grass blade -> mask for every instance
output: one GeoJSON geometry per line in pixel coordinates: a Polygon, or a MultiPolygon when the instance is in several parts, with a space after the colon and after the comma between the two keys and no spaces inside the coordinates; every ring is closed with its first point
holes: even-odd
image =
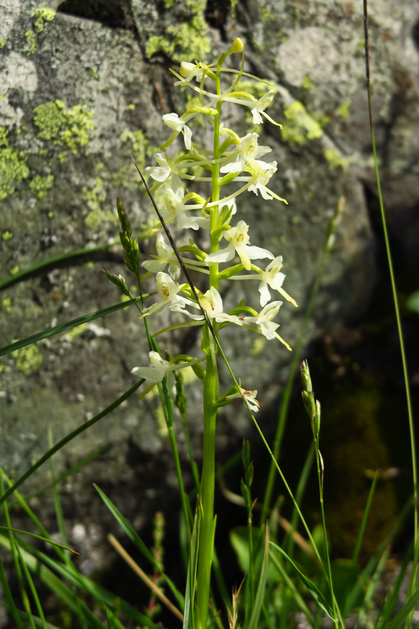
{"type": "Polygon", "coordinates": [[[119,523],[125,532],[131,540],[162,576],[174,595],[180,608],[184,610],[184,597],[175,586],[165,573],[161,571],[161,567],[147,547],[141,539],[136,531],[112,502],[97,485],[93,484],[96,490],[112,514],[119,523]]]}
{"type": "Polygon", "coordinates": [[[88,323],[96,319],[101,318],[130,306],[138,302],[141,298],[137,298],[131,299],[77,318],[43,331],[34,334],[30,336],[0,348],[0,357],[9,354],[26,346],[37,342],[43,339],[59,334],[65,333],[74,328],[88,323]]]}
{"type": "Polygon", "coordinates": [[[265,539],[264,552],[260,575],[253,608],[248,627],[248,629],[258,629],[259,618],[262,608],[264,597],[268,570],[269,556],[269,529],[266,523],[265,532],[265,539]]]}
{"type": "Polygon", "coordinates": [[[320,591],[299,569],[291,559],[279,546],[272,542],[269,542],[271,546],[283,555],[289,564],[294,570],[302,582],[306,587],[316,602],[331,619],[336,622],[332,606],[329,604],[324,596],[320,591]]]}
{"type": "Polygon", "coordinates": [[[52,456],[69,442],[83,432],[89,428],[112,411],[119,406],[127,399],[144,383],[145,379],[141,379],[117,399],[107,407],[91,419],[79,426],[56,444],[50,449],[15,482],[0,498],[0,505],[28,478],[52,456]]]}

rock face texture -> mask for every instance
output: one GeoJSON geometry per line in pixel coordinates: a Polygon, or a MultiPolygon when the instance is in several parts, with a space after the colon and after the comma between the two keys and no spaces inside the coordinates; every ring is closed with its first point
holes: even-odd
{"type": "MultiPolygon", "coordinates": [[[[131,163],[131,154],[142,168],[154,164],[153,155],[168,135],[160,116],[182,106],[187,95],[174,90],[169,67],[178,67],[180,61],[213,60],[239,35],[246,44],[246,70],[275,83],[279,92],[269,114],[284,125],[282,130],[264,124],[262,143],[271,145],[278,168],[274,190],[290,204],[283,206],[251,195],[240,210],[252,229],[252,242],[284,256],[285,289],[299,302],[298,312],[288,304],[281,309],[281,334],[295,346],[325,240],[327,225],[342,195],[346,200],[309,333],[361,315],[366,306],[374,282],[375,256],[374,217],[368,213],[367,198],[375,198],[364,74],[362,6],[361,2],[252,0],[227,3],[188,0],[152,2],[140,0],[72,1],[0,0],[0,281],[8,282],[1,293],[0,340],[2,345],[118,302],[120,296],[101,271],[102,267],[127,276],[121,261],[115,199],[120,196],[138,234],[151,209],[131,163]],[[63,254],[70,256],[21,278],[19,273],[63,254]],[[74,257],[70,255],[86,248],[93,252],[74,257]]],[[[131,308],[1,358],[1,418],[0,461],[19,475],[47,449],[46,430],[50,425],[56,441],[112,402],[135,382],[131,368],[148,363],[146,342],[137,311],[131,308]]],[[[419,5],[406,0],[394,4],[378,0],[370,6],[371,67],[377,140],[388,212],[395,238],[403,242],[412,261],[418,262],[419,87],[418,44],[419,5]]],[[[71,520],[92,523],[104,520],[92,503],[92,480],[105,487],[119,485],[119,507],[139,527],[152,511],[156,486],[171,487],[173,477],[165,432],[153,400],[139,403],[135,397],[68,446],[56,459],[60,473],[103,445],[103,450],[89,465],[67,479],[66,490],[76,504],[71,520]],[[141,510],[134,494],[143,496],[141,510]]],[[[252,339],[236,328],[226,338],[226,351],[236,374],[248,388],[258,387],[262,403],[274,400],[280,391],[292,356],[278,344],[252,344],[252,339]]],[[[247,430],[246,412],[240,407],[227,409],[220,423],[220,443],[247,430]]],[[[197,451],[201,429],[199,388],[190,384],[191,431],[197,451]]],[[[195,338],[174,334],[165,341],[169,350],[193,352],[195,338]]],[[[43,467],[24,489],[36,491],[50,481],[43,467]]],[[[143,258],[154,252],[154,244],[144,240],[141,244],[143,258]]],[[[233,304],[246,295],[234,295],[230,290],[233,304]]],[[[47,509],[48,499],[38,504],[47,509]]]]}

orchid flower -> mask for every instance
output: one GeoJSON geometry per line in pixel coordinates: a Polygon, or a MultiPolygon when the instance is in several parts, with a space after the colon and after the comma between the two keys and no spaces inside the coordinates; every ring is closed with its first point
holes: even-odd
{"type": "Polygon", "coordinates": [[[157,235],[156,244],[158,259],[152,260],[147,260],[142,263],[142,266],[152,273],[156,273],[164,270],[169,263],[169,272],[172,278],[176,280],[180,277],[180,268],[179,263],[171,245],[165,242],[165,240],[162,234],[158,233],[157,235]]]}
{"type": "MultiPolygon", "coordinates": [[[[167,385],[170,396],[174,399],[176,396],[176,382],[173,372],[190,366],[203,359],[198,359],[181,363],[173,363],[163,359],[157,351],[149,351],[149,357],[153,367],[134,367],[130,372],[149,381],[154,385],[162,382],[165,377],[167,377],[167,385]]],[[[148,387],[144,393],[148,392],[153,387],[148,387]]]]}
{"type": "Polygon", "coordinates": [[[181,62],[180,72],[185,82],[190,82],[194,77],[198,83],[201,81],[203,76],[203,69],[201,64],[193,64],[189,62],[181,62]]]}
{"type": "Polygon", "coordinates": [[[260,300],[261,305],[265,306],[268,302],[270,298],[270,294],[268,286],[282,294],[284,298],[291,302],[294,306],[298,307],[296,301],[291,297],[281,288],[286,276],[280,270],[283,265],[283,260],[282,256],[278,256],[270,263],[269,263],[261,277],[261,281],[259,286],[260,300]]]}
{"type": "Polygon", "coordinates": [[[242,219],[237,225],[222,235],[230,242],[226,248],[207,256],[206,261],[207,264],[227,262],[233,259],[237,253],[244,267],[249,271],[251,267],[251,260],[255,259],[268,258],[273,259],[274,257],[271,252],[263,248],[249,245],[248,243],[250,239],[248,232],[249,227],[242,219]]]}
{"type": "Polygon", "coordinates": [[[147,167],[146,170],[155,181],[162,182],[166,181],[171,174],[171,169],[168,163],[166,155],[163,153],[157,153],[155,157],[157,162],[160,165],[157,167],[147,167]]]}
{"type": "Polygon", "coordinates": [[[224,400],[231,400],[236,399],[240,397],[246,401],[251,411],[255,413],[258,412],[261,406],[259,402],[256,399],[257,393],[257,389],[246,390],[240,387],[240,391],[233,394],[224,396],[224,400]]]}
{"type": "Polygon", "coordinates": [[[141,317],[147,316],[161,310],[169,305],[170,310],[180,312],[189,315],[188,311],[185,310],[185,306],[194,303],[190,300],[178,295],[180,288],[167,273],[162,272],[158,272],[156,278],[157,291],[161,299],[161,301],[144,310],[141,317]]]}
{"type": "Polygon", "coordinates": [[[184,136],[184,141],[186,149],[189,150],[191,149],[191,142],[192,132],[190,128],[186,124],[185,120],[183,120],[175,113],[170,113],[168,114],[164,114],[162,118],[165,124],[168,126],[178,134],[182,132],[184,136]]]}
{"type": "Polygon", "coordinates": [[[250,133],[240,139],[239,144],[231,151],[231,155],[234,159],[223,165],[219,170],[223,173],[238,173],[244,171],[248,163],[252,168],[257,170],[260,168],[265,171],[270,165],[257,161],[258,158],[263,156],[272,150],[269,146],[258,146],[258,134],[254,133],[250,133]]]}
{"type": "Polygon", "coordinates": [[[180,178],[177,174],[173,174],[171,178],[171,186],[164,196],[165,207],[160,211],[163,218],[167,224],[173,223],[177,218],[177,224],[180,229],[189,229],[198,230],[199,228],[210,229],[210,219],[200,216],[189,216],[186,212],[190,210],[198,210],[202,208],[202,205],[188,205],[184,203],[184,187],[180,178]]]}
{"type": "Polygon", "coordinates": [[[286,341],[276,333],[276,330],[280,325],[271,321],[276,315],[283,302],[278,301],[274,301],[265,306],[262,310],[256,317],[252,316],[248,317],[240,317],[241,324],[243,325],[251,323],[255,323],[260,332],[269,340],[276,338],[282,342],[290,352],[292,350],[286,341]]]}

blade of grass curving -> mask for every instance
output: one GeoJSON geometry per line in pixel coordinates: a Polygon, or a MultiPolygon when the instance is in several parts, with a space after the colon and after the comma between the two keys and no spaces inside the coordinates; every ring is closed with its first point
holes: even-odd
{"type": "MultiPolygon", "coordinates": [[[[295,495],[297,504],[301,505],[311,470],[314,460],[314,444],[312,443],[307,454],[297,487],[295,495]]],[[[298,518],[298,514],[294,507],[293,509],[292,516],[290,521],[291,527],[290,532],[286,532],[286,535],[284,539],[284,545],[287,553],[292,559],[295,545],[295,537],[292,533],[297,530],[298,518]]]]}
{"type": "Polygon", "coordinates": [[[116,400],[95,416],[74,430],[56,444],[42,456],[0,497],[0,505],[28,478],[52,456],[68,443],[80,434],[92,426],[119,406],[127,399],[146,381],[142,378],[116,400]]]}
{"type": "MultiPolygon", "coordinates": [[[[411,448],[412,474],[414,502],[414,542],[413,565],[409,587],[408,598],[419,588],[419,505],[418,501],[419,497],[417,475],[417,467],[414,424],[407,364],[402,326],[392,259],[381,187],[376,149],[372,109],[369,52],[368,7],[368,0],[363,0],[365,51],[366,73],[366,81],[368,100],[368,108],[371,138],[377,189],[387,258],[393,298],[401,356],[403,374],[406,399],[408,420],[411,448]]],[[[411,627],[411,618],[407,625],[411,627]]]]}
{"type": "Polygon", "coordinates": [[[54,541],[48,536],[46,537],[32,533],[31,532],[6,526],[0,525],[0,531],[2,531],[26,535],[50,545],[60,548],[64,550],[78,555],[79,553],[65,545],[58,543],[54,541]]]}
{"type": "Polygon", "coordinates": [[[195,625],[194,606],[196,586],[198,559],[199,541],[201,514],[201,509],[199,509],[198,500],[194,518],[188,565],[185,594],[185,600],[183,624],[183,629],[194,629],[195,625]]]}
{"type": "Polygon", "coordinates": [[[278,545],[273,542],[270,542],[270,545],[283,555],[284,557],[296,573],[302,582],[307,588],[319,607],[335,622],[337,620],[334,616],[333,608],[328,602],[324,596],[320,591],[299,569],[296,565],[291,559],[278,545]]]}
{"type": "MultiPolygon", "coordinates": [[[[29,599],[24,583],[20,561],[20,556],[14,534],[12,530],[10,515],[7,500],[3,504],[4,517],[8,531],[7,536],[10,545],[10,549],[12,556],[13,563],[17,580],[18,588],[23,606],[29,617],[29,623],[33,628],[33,624],[31,621],[31,611],[29,599]]],[[[4,489],[3,480],[0,476],[0,492],[3,497],[4,494],[4,489]]]]}
{"type": "Polygon", "coordinates": [[[279,574],[283,580],[285,585],[289,589],[292,594],[297,605],[299,610],[303,612],[305,615],[309,624],[313,627],[315,625],[313,616],[311,612],[297,588],[294,583],[290,578],[285,569],[283,565],[272,552],[270,557],[274,566],[279,574]]]}
{"type": "Polygon", "coordinates": [[[16,629],[25,629],[23,624],[21,620],[19,611],[16,607],[9,586],[2,561],[0,555],[0,582],[2,586],[7,608],[16,624],[16,629]]]}
{"type": "Polygon", "coordinates": [[[265,529],[265,539],[263,559],[259,579],[258,585],[251,615],[248,627],[248,629],[258,629],[259,623],[259,619],[262,608],[268,571],[269,555],[269,528],[266,522],[265,529]]]}
{"type": "MultiPolygon", "coordinates": [[[[17,547],[17,551],[19,554],[19,558],[27,581],[37,610],[40,617],[41,625],[43,629],[46,629],[46,622],[41,603],[34,583],[29,570],[23,557],[21,553],[18,544],[17,547]]],[[[33,627],[37,626],[35,619],[31,611],[28,611],[28,620],[33,627]]]]}
{"type": "Polygon", "coordinates": [[[134,304],[138,302],[140,298],[137,297],[100,310],[77,318],[43,331],[39,332],[0,348],[0,357],[9,354],[26,346],[37,342],[41,340],[55,335],[64,333],[72,329],[81,325],[84,325],[96,319],[104,317],[134,304]]]}
{"type": "MultiPolygon", "coordinates": [[[[373,597],[377,586],[382,578],[382,574],[385,568],[389,555],[389,551],[387,548],[382,555],[374,572],[366,590],[364,598],[358,615],[357,624],[368,622],[368,612],[373,606],[373,597]]],[[[346,607],[349,611],[349,606],[347,603],[346,607]]]]}
{"type": "Polygon", "coordinates": [[[175,597],[180,608],[184,609],[184,597],[179,591],[173,583],[161,569],[161,567],[135,530],[113,503],[99,487],[95,483],[94,486],[99,495],[112,514],[119,523],[124,531],[132,541],[164,579],[170,589],[175,597]]]}
{"type": "MultiPolygon", "coordinates": [[[[36,616],[33,616],[33,620],[36,628],[43,629],[61,629],[58,627],[46,621],[44,623],[41,618],[37,618],[36,616]]],[[[25,622],[28,618],[28,614],[22,610],[18,610],[18,613],[20,617],[25,622]]],[[[1,602],[0,604],[1,607],[5,607],[1,602]]]]}
{"type": "Polygon", "coordinates": [[[419,603],[419,591],[416,591],[403,606],[402,608],[386,626],[386,629],[400,629],[404,621],[409,620],[409,616],[411,616],[415,610],[416,607],[419,603]]]}
{"type": "MultiPolygon", "coordinates": [[[[63,482],[66,478],[72,476],[90,462],[111,445],[111,441],[106,443],[102,444],[93,450],[80,461],[57,477],[54,483],[58,485],[63,482]]],[[[24,500],[27,501],[39,496],[51,489],[55,485],[51,482],[46,486],[28,494],[25,493],[24,500]]],[[[17,501],[10,501],[8,505],[12,508],[17,505],[17,501]]],[[[10,481],[9,486],[13,485],[10,481]]],[[[2,473],[1,467],[0,469],[0,473],[2,473]]]]}
{"type": "Polygon", "coordinates": [[[412,556],[412,546],[405,556],[400,570],[394,585],[392,586],[380,611],[379,617],[377,619],[375,629],[385,629],[390,621],[393,614],[393,611],[399,597],[401,588],[405,577],[408,566],[412,556]]]}
{"type": "MultiPolygon", "coordinates": [[[[64,583],[63,579],[68,580],[70,584],[80,588],[86,593],[90,595],[102,605],[106,605],[113,609],[118,609],[140,625],[152,629],[160,628],[146,616],[138,611],[118,596],[113,594],[76,570],[52,559],[40,551],[20,540],[21,551],[29,568],[36,573],[49,589],[57,595],[75,614],[78,610],[72,590],[64,583]],[[61,576],[56,577],[55,571],[61,576]]],[[[92,628],[103,629],[103,626],[84,601],[80,599],[83,611],[92,628]]],[[[0,544],[10,551],[10,542],[4,537],[0,535],[0,544]]]]}
{"type": "MultiPolygon", "coordinates": [[[[328,257],[332,249],[334,242],[334,234],[344,208],[345,199],[341,197],[338,202],[335,213],[328,223],[325,243],[315,277],[313,285],[295,350],[288,379],[283,393],[275,436],[272,450],[274,455],[275,460],[279,460],[281,446],[293,387],[298,368],[301,361],[301,355],[309,324],[325,268],[328,257]]],[[[262,522],[266,519],[269,506],[271,502],[275,476],[275,465],[271,462],[266,487],[260,521],[262,522]]]]}
{"type": "MultiPolygon", "coordinates": [[[[56,518],[59,533],[63,544],[68,545],[67,537],[64,524],[64,520],[61,503],[56,480],[54,457],[50,457],[50,470],[53,486],[53,495],[56,518]]],[[[80,629],[87,629],[87,624],[80,606],[78,606],[78,610],[77,617],[78,615],[80,629]]],[[[48,427],[47,433],[49,449],[53,447],[53,436],[52,429],[48,427]]],[[[64,551],[63,556],[64,561],[68,566],[72,566],[68,553],[64,551]]],[[[76,603],[78,603],[78,598],[73,586],[76,603]]]]}
{"type": "Polygon", "coordinates": [[[65,254],[58,255],[33,265],[14,274],[10,277],[0,283],[0,291],[7,287],[43,270],[49,267],[53,267],[65,261],[70,261],[84,256],[85,257],[95,253],[103,251],[115,246],[118,244],[112,242],[90,248],[86,248],[65,254]]]}
{"type": "Polygon", "coordinates": [[[364,510],[361,523],[356,542],[352,559],[352,566],[355,567],[357,563],[359,554],[363,539],[367,523],[371,508],[373,498],[377,482],[377,474],[375,474],[372,482],[370,490],[368,496],[366,506],[364,510]]]}

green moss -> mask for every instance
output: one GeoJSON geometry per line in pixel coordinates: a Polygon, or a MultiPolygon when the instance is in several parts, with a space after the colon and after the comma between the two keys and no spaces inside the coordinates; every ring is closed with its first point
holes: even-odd
{"type": "MultiPolygon", "coordinates": [[[[174,24],[166,28],[164,35],[152,36],[148,41],[146,47],[146,54],[149,58],[158,52],[162,52],[175,61],[181,62],[187,58],[193,60],[204,60],[211,48],[209,40],[207,36],[207,26],[204,14],[206,2],[202,0],[185,0],[185,5],[191,9],[191,19],[187,22],[174,24]]],[[[169,4],[167,8],[176,4],[171,0],[166,0],[169,4]]]]}
{"type": "Polygon", "coordinates": [[[308,90],[312,89],[314,86],[314,85],[311,79],[308,75],[305,75],[303,78],[302,83],[301,85],[303,89],[308,90]]]}
{"type": "Polygon", "coordinates": [[[2,234],[2,238],[5,242],[9,240],[13,237],[13,233],[7,230],[5,230],[2,234]]]}
{"type": "Polygon", "coordinates": [[[27,376],[37,371],[40,367],[43,361],[43,356],[41,352],[36,345],[30,345],[12,353],[12,357],[15,361],[17,369],[27,376]]]}
{"type": "Polygon", "coordinates": [[[307,112],[304,106],[300,101],[296,101],[291,105],[284,109],[285,122],[283,123],[282,134],[283,140],[291,145],[304,146],[308,141],[322,137],[323,132],[318,121],[307,112]]]}
{"type": "Polygon", "coordinates": [[[48,191],[52,188],[54,179],[54,175],[50,175],[44,176],[38,175],[33,178],[29,184],[29,187],[33,195],[37,197],[40,200],[45,197],[48,191]]]}
{"type": "Polygon", "coordinates": [[[25,33],[25,37],[27,41],[28,47],[27,53],[26,53],[28,56],[34,53],[37,47],[37,41],[35,33],[31,30],[27,30],[25,33]]]}
{"type": "Polygon", "coordinates": [[[350,113],[351,102],[350,100],[346,100],[338,107],[336,111],[340,117],[345,119],[349,117],[350,113]]]}
{"type": "Polygon", "coordinates": [[[36,33],[41,33],[44,28],[44,23],[53,21],[56,15],[55,11],[47,7],[41,7],[35,9],[31,14],[31,18],[36,18],[34,25],[34,29],[36,33]]]}
{"type": "Polygon", "coordinates": [[[10,297],[6,297],[8,298],[3,298],[1,302],[1,307],[2,311],[8,314],[11,312],[12,308],[12,301],[10,297]]]}
{"type": "MultiPolygon", "coordinates": [[[[76,105],[70,109],[67,109],[65,103],[58,99],[41,105],[34,109],[34,123],[40,130],[38,137],[43,140],[54,140],[54,144],[61,146],[66,146],[73,154],[77,154],[81,147],[85,146],[89,140],[89,136],[88,132],[94,129],[93,117],[94,112],[87,109],[87,105],[76,105]]],[[[65,157],[65,153],[61,153],[61,157],[65,157]]]]}
{"type": "Polygon", "coordinates": [[[29,176],[29,170],[26,164],[27,156],[23,153],[9,147],[8,132],[4,127],[0,127],[0,155],[0,200],[4,199],[15,191],[16,184],[29,176]]]}

